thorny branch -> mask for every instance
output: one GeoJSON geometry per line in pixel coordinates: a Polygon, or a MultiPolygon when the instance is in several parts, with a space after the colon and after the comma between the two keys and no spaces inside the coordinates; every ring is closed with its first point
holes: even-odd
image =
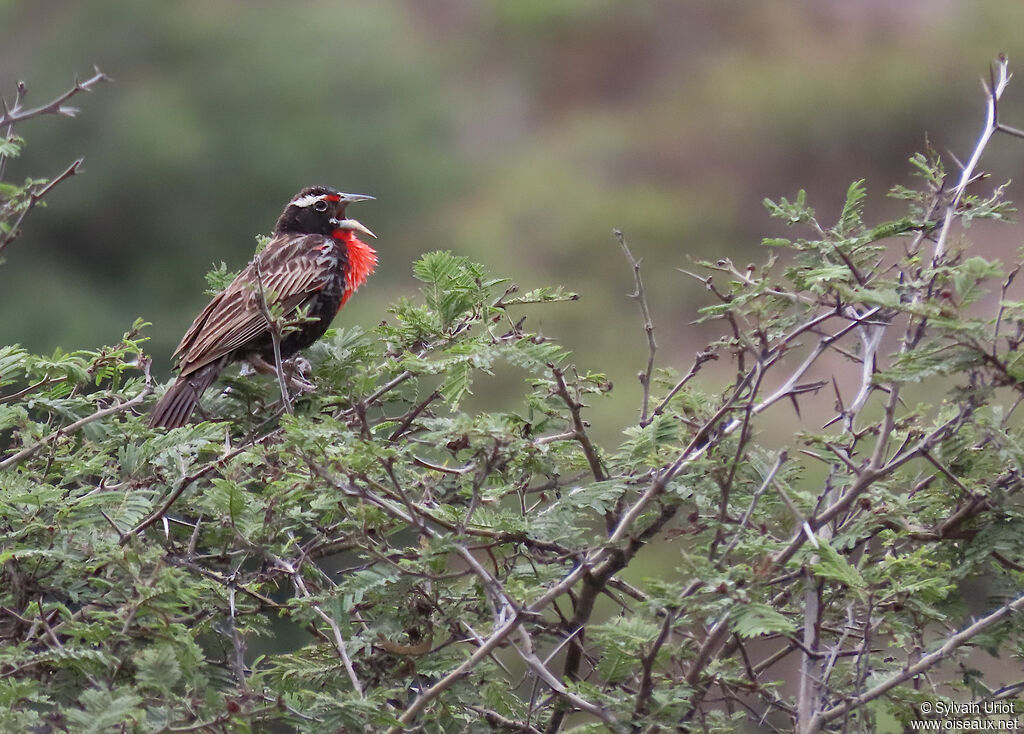
{"type": "MultiPolygon", "coordinates": [[[[27,88],[23,81],[18,83],[13,106],[8,106],[6,99],[0,97],[0,125],[5,141],[14,139],[15,124],[45,115],[55,115],[73,117],[77,114],[78,109],[65,105],[69,100],[80,93],[90,91],[101,82],[109,81],[109,77],[95,68],[94,75],[83,81],[76,80],[71,88],[48,103],[38,107],[26,109],[24,105],[27,94],[27,88]]],[[[21,234],[21,227],[26,217],[57,185],[78,173],[83,161],[78,158],[51,180],[35,183],[25,189],[26,199],[23,194],[7,202],[0,201],[0,210],[7,207],[9,213],[17,212],[15,219],[7,228],[5,233],[0,239],[0,254],[21,234]]],[[[0,155],[0,179],[2,179],[6,166],[7,155],[0,155]]]]}
{"type": "Polygon", "coordinates": [[[565,378],[564,371],[553,365],[549,365],[555,380],[555,393],[565,404],[570,412],[573,430],[571,435],[581,446],[594,477],[598,481],[606,480],[607,476],[600,457],[596,448],[588,435],[581,411],[583,406],[576,397],[570,394],[565,378]]]}
{"type": "Polygon", "coordinates": [[[651,383],[657,346],[654,335],[654,327],[640,271],[641,261],[634,257],[621,230],[615,229],[613,232],[625,254],[633,271],[635,291],[628,297],[638,302],[643,320],[643,327],[647,338],[648,348],[648,357],[645,370],[639,376],[639,380],[643,388],[643,395],[639,421],[640,425],[646,425],[648,421],[648,412],[650,399],[651,383]]]}
{"type": "Polygon", "coordinates": [[[819,712],[809,723],[806,731],[810,734],[819,731],[824,724],[841,717],[879,697],[904,682],[924,673],[951,655],[981,633],[1012,614],[1024,611],[1024,596],[1018,596],[945,640],[942,645],[930,653],[924,655],[914,664],[891,676],[859,695],[819,712]]]}
{"type": "Polygon", "coordinates": [[[995,72],[990,69],[990,81],[985,86],[988,99],[985,125],[976,143],[971,155],[963,167],[958,182],[952,190],[953,196],[946,208],[941,229],[933,250],[932,262],[938,262],[946,252],[950,229],[957,216],[959,205],[970,182],[974,179],[977,166],[992,137],[996,132],[1001,131],[1017,136],[1024,135],[1015,129],[1001,124],[998,115],[998,104],[1012,76],[1008,70],[1008,60],[1004,55],[1000,55],[995,72]]]}
{"type": "Polygon", "coordinates": [[[0,127],[9,127],[14,124],[44,115],[57,115],[69,117],[74,117],[79,112],[77,108],[66,106],[66,102],[75,96],[83,92],[90,92],[100,83],[110,81],[110,77],[101,72],[96,67],[92,76],[83,81],[76,79],[72,87],[46,104],[34,108],[24,109],[25,88],[24,84],[20,82],[15,104],[9,108],[6,101],[0,98],[0,108],[2,112],[0,116],[0,127]]]}
{"type": "MultiPolygon", "coordinates": [[[[758,414],[799,388],[801,380],[821,356],[831,351],[846,353],[837,342],[855,329],[861,341],[859,385],[854,399],[844,408],[836,388],[846,436],[830,448],[854,480],[842,490],[826,489],[819,497],[820,506],[806,518],[807,533],[796,529],[789,544],[766,560],[758,573],[768,573],[792,561],[814,530],[831,525],[839,527],[858,512],[857,505],[868,492],[913,460],[929,463],[967,499],[958,512],[971,518],[990,508],[985,500],[972,494],[945,464],[934,458],[934,447],[956,435],[974,413],[970,403],[926,432],[915,437],[900,437],[898,409],[901,403],[898,384],[884,387],[887,397],[877,427],[854,425],[875,388],[878,353],[892,321],[892,312],[843,303],[807,321],[799,331],[815,330],[830,318],[845,318],[845,327],[820,341],[772,394],[753,403],[758,414]],[[853,459],[866,436],[873,439],[866,462],[856,464],[853,459]]],[[[805,598],[804,660],[798,708],[792,712],[802,732],[817,731],[824,723],[847,715],[860,706],[948,657],[984,628],[1021,609],[1021,600],[1011,602],[952,638],[935,653],[921,657],[903,673],[838,706],[818,708],[818,701],[826,701],[834,694],[827,686],[830,677],[817,678],[818,664],[807,665],[817,659],[822,613],[820,593],[808,588],[805,598]]],[[[933,262],[943,258],[950,223],[955,220],[966,186],[978,178],[973,171],[993,131],[1024,135],[998,121],[996,105],[1009,79],[1003,58],[989,87],[990,121],[966,167],[946,212],[945,226],[935,243],[933,262]]],[[[717,655],[732,654],[737,648],[718,648],[728,631],[727,618],[721,617],[709,627],[690,667],[686,682],[698,684],[701,670],[717,655]]],[[[897,354],[905,354],[921,343],[927,317],[911,315],[897,354]]],[[[839,657],[852,656],[863,669],[862,658],[874,652],[866,643],[849,652],[839,649],[850,629],[845,627],[825,669],[831,674],[839,657]]],[[[722,558],[729,554],[748,525],[750,511],[778,469],[778,462],[752,499],[722,558]]],[[[764,347],[754,367],[764,371],[779,367],[782,361],[771,358],[772,348],[764,347]]],[[[848,256],[841,258],[860,288],[870,285],[866,277],[848,256]]],[[[748,419],[736,417],[720,428],[715,437],[746,428],[748,419]]],[[[779,339],[777,348],[784,352],[794,343],[795,331],[779,339]]],[[[776,663],[780,652],[747,669],[762,670],[776,663]]],[[[708,686],[701,686],[692,702],[696,707],[701,701],[708,686]]],[[[1000,304],[995,335],[999,333],[998,322],[1005,317],[1005,304],[1000,304]]],[[[1020,566],[1009,559],[995,559],[1009,569],[1020,566]]],[[[740,339],[736,338],[754,355],[753,340],[740,339]]],[[[697,580],[687,591],[691,593],[703,585],[697,580]]],[[[741,280],[752,286],[759,285],[747,276],[741,280]]],[[[1013,280],[1011,271],[1003,292],[1013,280]]],[[[727,304],[732,298],[720,293],[727,304]]],[[[929,537],[945,537],[930,532],[929,537]]]]}

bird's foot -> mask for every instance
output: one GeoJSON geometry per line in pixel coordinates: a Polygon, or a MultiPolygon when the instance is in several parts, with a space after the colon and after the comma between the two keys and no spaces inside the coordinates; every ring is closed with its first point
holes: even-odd
{"type": "Polygon", "coordinates": [[[310,393],[316,391],[316,386],[312,383],[299,377],[293,376],[288,376],[287,379],[288,385],[293,395],[310,393]]]}

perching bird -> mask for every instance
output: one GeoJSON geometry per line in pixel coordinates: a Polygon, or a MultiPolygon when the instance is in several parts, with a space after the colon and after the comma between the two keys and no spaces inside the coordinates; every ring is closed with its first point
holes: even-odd
{"type": "Polygon", "coordinates": [[[282,361],[321,338],[337,312],[372,273],[377,263],[376,251],[358,239],[357,233],[375,236],[362,223],[345,217],[347,204],[374,198],[366,195],[342,193],[326,186],[305,187],[289,202],[277,222],[270,242],[224,290],[218,293],[194,321],[175,351],[179,376],[153,408],[148,424],[170,428],[185,425],[205,390],[229,362],[247,360],[263,372],[275,360],[269,314],[277,306],[287,322],[303,313],[308,317],[280,336],[280,354],[282,361]]]}

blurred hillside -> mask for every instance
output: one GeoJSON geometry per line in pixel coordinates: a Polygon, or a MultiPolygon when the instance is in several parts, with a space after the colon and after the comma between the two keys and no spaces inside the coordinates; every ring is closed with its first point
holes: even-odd
{"type": "MultiPolygon", "coordinates": [[[[41,103],[96,65],[117,81],[78,101],[84,112],[76,119],[40,120],[21,129],[29,148],[9,169],[8,179],[55,174],[75,156],[85,156],[85,173],[59,187],[47,212],[35,214],[0,270],[0,343],[20,342],[35,350],[72,349],[116,340],[137,315],[153,321],[151,348],[163,376],[171,348],[205,300],[203,274],[215,262],[241,268],[290,196],[303,185],[320,182],[379,198],[351,212],[378,234],[382,268],[346,310],[343,321],[373,327],[390,301],[415,289],[409,265],[422,251],[443,248],[466,254],[528,287],[560,283],[582,294],[582,301],[544,310],[543,329],[577,351],[579,364],[607,370],[629,406],[635,404],[635,372],[643,365],[645,341],[629,292],[632,276],[610,230],[619,226],[643,259],[663,360],[680,364],[704,342],[687,324],[706,300],[703,288],[675,270],[694,258],[761,259],[759,239],[780,233],[759,202],[807,188],[824,221],[836,215],[849,180],[865,178],[872,193],[868,215],[886,216],[899,206],[883,197],[890,183],[908,181],[907,157],[930,140],[938,150],[966,155],[982,121],[983,103],[978,78],[1001,50],[1024,72],[1023,7],[1019,2],[836,0],[766,3],[582,0],[429,0],[275,2],[0,0],[0,94],[11,95],[18,78],[27,81],[32,99],[41,103]]],[[[1024,145],[997,139],[982,167],[1005,181],[1024,163],[1024,145]]],[[[1008,123],[1024,127],[1024,80],[1014,82],[1001,109],[1008,123]]],[[[1008,229],[1001,234],[1010,248],[1021,238],[1008,229]]]]}

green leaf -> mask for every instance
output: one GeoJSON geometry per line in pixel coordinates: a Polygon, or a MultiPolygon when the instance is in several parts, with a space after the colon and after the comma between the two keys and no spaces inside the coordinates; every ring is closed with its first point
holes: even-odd
{"type": "Polygon", "coordinates": [[[935,376],[955,374],[977,362],[979,357],[973,350],[939,343],[929,343],[919,348],[909,350],[898,355],[896,359],[889,369],[876,374],[874,380],[878,384],[884,384],[888,381],[909,382],[919,382],[935,376]]]}
{"type": "Polygon", "coordinates": [[[840,583],[856,590],[865,589],[867,585],[860,572],[830,545],[820,538],[818,548],[814,551],[819,556],[819,560],[811,566],[813,573],[818,577],[840,583]]]}
{"type": "Polygon", "coordinates": [[[1001,273],[1001,268],[998,263],[990,262],[978,256],[968,258],[954,268],[953,275],[953,283],[961,306],[966,306],[975,302],[985,294],[986,290],[983,285],[986,280],[999,277],[1001,273]]]}
{"type": "Polygon", "coordinates": [[[643,428],[631,427],[625,431],[629,438],[624,443],[622,449],[625,455],[635,462],[656,462],[660,451],[666,448],[671,448],[678,444],[680,435],[680,428],[678,419],[675,415],[668,413],[659,414],[650,424],[643,428]]]}
{"type": "Polygon", "coordinates": [[[920,229],[920,224],[910,217],[907,217],[896,220],[882,223],[872,228],[867,237],[868,241],[875,241],[916,231],[920,229]]]}
{"type": "Polygon", "coordinates": [[[471,262],[468,258],[454,255],[447,251],[435,251],[424,254],[413,266],[414,277],[426,284],[421,290],[429,308],[439,314],[442,328],[447,329],[459,317],[482,306],[482,299],[488,294],[491,287],[501,281],[486,279],[485,269],[471,262]]]}
{"type": "Polygon", "coordinates": [[[574,301],[579,299],[578,294],[565,290],[561,285],[553,288],[549,287],[538,288],[519,295],[509,296],[503,298],[501,303],[506,306],[513,305],[535,304],[574,301]]]}
{"type": "Polygon", "coordinates": [[[791,620],[771,607],[761,603],[738,604],[730,613],[730,621],[733,631],[742,638],[751,638],[766,634],[776,633],[791,634],[795,632],[796,626],[791,620]]]}
{"type": "Polygon", "coordinates": [[[222,261],[205,274],[205,278],[208,286],[205,293],[212,296],[217,294],[224,290],[238,275],[240,271],[229,271],[225,262],[222,261]]]}
{"type": "Polygon", "coordinates": [[[154,689],[168,693],[178,682],[181,678],[181,669],[172,646],[168,644],[164,644],[144,649],[135,655],[134,660],[136,667],[136,681],[140,687],[154,689]]]}
{"type": "Polygon", "coordinates": [[[129,689],[121,689],[89,688],[84,691],[79,698],[80,709],[68,707],[63,710],[67,719],[78,728],[74,730],[79,734],[99,734],[111,731],[120,731],[126,724],[139,721],[144,717],[142,711],[138,708],[142,701],[142,697],[129,689]]]}
{"type": "Polygon", "coordinates": [[[762,202],[772,216],[791,224],[806,223],[814,220],[814,210],[807,206],[807,198],[806,191],[802,189],[798,191],[796,201],[790,202],[784,197],[777,203],[766,197],[762,202]]]}
{"type": "Polygon", "coordinates": [[[0,346],[0,386],[11,384],[19,377],[24,374],[27,367],[27,352],[17,345],[11,345],[9,346],[0,346]]]}
{"type": "Polygon", "coordinates": [[[563,496],[562,503],[567,506],[578,508],[589,508],[602,515],[609,510],[627,489],[620,481],[608,480],[575,487],[563,496]]]}
{"type": "Polygon", "coordinates": [[[453,364],[446,370],[444,382],[441,388],[442,399],[456,409],[463,397],[470,392],[470,387],[472,380],[472,365],[467,361],[461,361],[453,364]]]}
{"type": "Polygon", "coordinates": [[[8,137],[0,138],[0,157],[13,158],[17,157],[21,152],[23,140],[13,137],[8,137]]]}
{"type": "Polygon", "coordinates": [[[846,198],[840,218],[836,228],[836,233],[843,237],[849,236],[862,226],[862,217],[863,203],[866,196],[865,180],[861,179],[851,183],[848,189],[846,198]]]}
{"type": "Polygon", "coordinates": [[[460,269],[460,265],[465,262],[466,258],[456,257],[449,251],[432,251],[425,254],[413,264],[413,276],[425,283],[436,286],[441,286],[455,278],[460,269]]]}

